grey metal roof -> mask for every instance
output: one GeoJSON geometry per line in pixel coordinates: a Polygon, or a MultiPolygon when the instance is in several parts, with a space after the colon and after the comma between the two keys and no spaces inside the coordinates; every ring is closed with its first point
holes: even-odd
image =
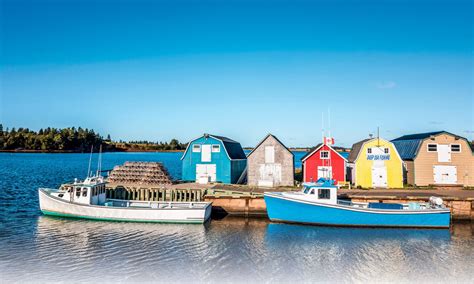
{"type": "Polygon", "coordinates": [[[348,162],[353,163],[357,159],[358,155],[361,150],[364,143],[375,138],[368,138],[363,140],[362,140],[354,144],[353,145],[350,152],[348,159],[348,162]]]}
{"type": "Polygon", "coordinates": [[[221,140],[224,146],[226,151],[231,159],[246,159],[247,157],[244,152],[242,146],[241,148],[241,144],[233,140],[226,137],[208,134],[211,137],[221,140]]]}
{"type": "Polygon", "coordinates": [[[392,141],[392,142],[402,140],[411,140],[420,139],[422,140],[430,137],[436,135],[443,133],[452,134],[450,135],[457,136],[453,134],[445,131],[436,131],[434,132],[421,133],[415,134],[405,135],[400,137],[393,140],[392,141]]]}
{"type": "Polygon", "coordinates": [[[417,153],[423,139],[412,139],[410,140],[392,140],[392,142],[400,155],[401,159],[404,160],[413,160],[417,153]]]}
{"type": "Polygon", "coordinates": [[[258,143],[247,156],[248,157],[265,141],[271,136],[272,137],[282,146],[290,153],[293,155],[294,155],[292,151],[291,151],[275,136],[269,133],[269,134],[266,135],[265,138],[258,143]]]}

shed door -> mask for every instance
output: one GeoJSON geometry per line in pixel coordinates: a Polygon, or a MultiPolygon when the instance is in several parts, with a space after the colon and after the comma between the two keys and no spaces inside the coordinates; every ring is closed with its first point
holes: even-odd
{"type": "Polygon", "coordinates": [[[270,187],[275,186],[280,184],[282,179],[281,175],[281,164],[261,164],[259,170],[259,176],[258,185],[261,186],[266,186],[270,187]]]}
{"type": "Polygon", "coordinates": [[[201,154],[201,161],[204,162],[211,162],[211,145],[207,144],[209,145],[202,145],[201,154]]]}
{"type": "Polygon", "coordinates": [[[332,178],[332,167],[328,166],[318,166],[318,179],[321,178],[333,179],[332,178]]]}
{"type": "Polygon", "coordinates": [[[457,167],[455,166],[449,166],[435,165],[434,167],[433,165],[434,183],[437,184],[456,184],[457,182],[457,167]]]}
{"type": "Polygon", "coordinates": [[[372,186],[375,187],[387,187],[387,171],[386,167],[372,167],[372,186]]]}
{"type": "Polygon", "coordinates": [[[216,165],[214,164],[197,164],[196,167],[196,181],[199,183],[215,182],[216,180],[216,165]]]}
{"type": "Polygon", "coordinates": [[[438,162],[451,162],[451,154],[450,145],[442,145],[438,144],[437,146],[438,158],[438,162]]]}

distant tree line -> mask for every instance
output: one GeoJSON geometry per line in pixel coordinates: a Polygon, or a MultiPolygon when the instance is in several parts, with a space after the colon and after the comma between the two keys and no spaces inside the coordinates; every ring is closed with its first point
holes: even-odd
{"type": "Polygon", "coordinates": [[[54,151],[75,152],[89,152],[94,145],[94,151],[98,151],[101,144],[104,152],[111,151],[149,151],[172,150],[182,150],[186,148],[186,144],[180,143],[177,139],[173,139],[169,142],[132,141],[128,142],[120,141],[115,143],[108,134],[105,140],[100,134],[91,129],[77,127],[79,128],[72,127],[60,129],[50,127],[36,131],[31,130],[27,128],[17,128],[5,129],[0,123],[0,150],[35,151],[39,151],[50,152],[54,151]]]}

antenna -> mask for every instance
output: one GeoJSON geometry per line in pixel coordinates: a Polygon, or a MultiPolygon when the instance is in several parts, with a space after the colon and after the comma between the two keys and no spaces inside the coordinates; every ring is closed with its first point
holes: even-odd
{"type": "Polygon", "coordinates": [[[328,137],[331,138],[331,128],[330,113],[330,109],[328,106],[328,137]]]}
{"type": "Polygon", "coordinates": [[[378,146],[379,148],[380,146],[380,138],[379,131],[379,127],[377,127],[377,136],[378,142],[377,140],[378,146]]]}
{"type": "Polygon", "coordinates": [[[87,176],[88,177],[90,176],[91,164],[93,149],[93,144],[91,147],[91,151],[89,161],[87,176]]]}

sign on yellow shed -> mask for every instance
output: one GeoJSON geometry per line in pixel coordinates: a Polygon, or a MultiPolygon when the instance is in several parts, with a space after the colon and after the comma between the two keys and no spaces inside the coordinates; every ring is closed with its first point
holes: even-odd
{"type": "Polygon", "coordinates": [[[348,161],[351,169],[350,174],[352,182],[355,186],[359,186],[365,188],[403,188],[403,162],[393,143],[381,138],[369,138],[361,141],[353,145],[348,161]]]}

